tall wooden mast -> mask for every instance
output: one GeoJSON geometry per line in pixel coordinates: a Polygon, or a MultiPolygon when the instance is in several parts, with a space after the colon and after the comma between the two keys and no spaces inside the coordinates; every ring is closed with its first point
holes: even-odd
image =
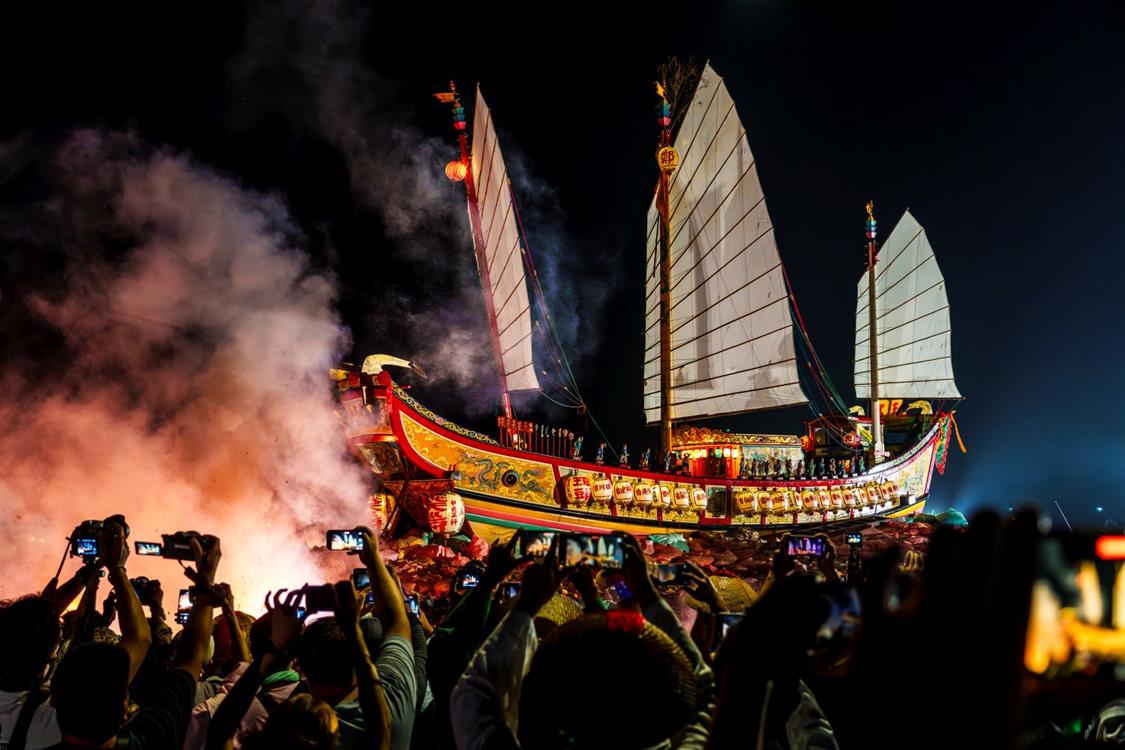
{"type": "Polygon", "coordinates": [[[872,420],[873,456],[872,463],[878,462],[884,455],[881,418],[879,406],[879,381],[878,358],[876,276],[877,251],[876,244],[876,222],[873,212],[873,201],[868,201],[866,205],[867,216],[866,227],[868,258],[868,289],[870,400],[872,420]]]}
{"type": "Polygon", "coordinates": [[[678,163],[678,155],[671,143],[671,106],[665,95],[665,85],[657,84],[657,92],[661,99],[661,115],[658,122],[661,126],[660,147],[657,153],[657,159],[660,170],[657,204],[659,216],[660,305],[660,457],[666,456],[672,447],[672,428],[673,412],[671,370],[671,269],[669,183],[671,175],[678,163]]]}
{"type": "Polygon", "coordinates": [[[494,356],[497,365],[501,392],[501,399],[504,416],[510,419],[513,415],[503,358],[494,300],[488,290],[492,288],[485,242],[482,232],[478,200],[475,188],[470,159],[465,116],[455,85],[451,80],[448,91],[433,94],[440,102],[452,104],[452,114],[459,145],[460,161],[447,163],[446,174],[451,180],[464,182],[468,205],[468,211],[474,242],[474,251],[488,318],[490,338],[494,356]]]}

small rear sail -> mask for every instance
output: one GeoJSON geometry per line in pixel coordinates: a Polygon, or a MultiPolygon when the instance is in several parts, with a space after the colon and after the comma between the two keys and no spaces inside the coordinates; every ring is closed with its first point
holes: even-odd
{"type": "Polygon", "coordinates": [[[508,176],[489,109],[478,88],[476,98],[472,137],[471,166],[479,219],[479,233],[474,231],[474,244],[477,250],[478,270],[484,284],[484,294],[491,299],[492,322],[499,345],[500,370],[505,375],[507,392],[539,389],[532,356],[532,339],[533,325],[522,250],[511,195],[508,176]]]}
{"type": "MultiPolygon", "coordinates": [[[[754,157],[733,102],[721,78],[707,64],[673,144],[681,157],[670,187],[672,416],[679,420],[807,403],[799,382],[794,341],[794,326],[784,274],[754,157]]],[[[645,317],[644,406],[648,424],[660,421],[660,331],[659,214],[655,198],[648,212],[645,317]]]]}
{"type": "MultiPolygon", "coordinates": [[[[961,397],[954,380],[951,359],[951,338],[949,306],[944,279],[924,229],[907,210],[878,252],[876,264],[876,318],[879,388],[881,397],[941,399],[961,397]]],[[[870,398],[870,354],[867,274],[859,279],[856,318],[854,374],[857,398],[870,398]]]]}

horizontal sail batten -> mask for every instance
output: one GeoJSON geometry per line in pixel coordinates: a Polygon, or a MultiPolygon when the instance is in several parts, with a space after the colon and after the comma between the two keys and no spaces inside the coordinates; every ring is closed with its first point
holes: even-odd
{"type": "Polygon", "coordinates": [[[532,338],[533,328],[527,283],[520,241],[507,173],[490,113],[478,87],[474,117],[471,168],[477,197],[480,228],[489,286],[483,292],[491,297],[496,330],[499,338],[500,367],[506,376],[508,391],[534,390],[539,388],[532,357],[532,338]]]}
{"type": "MultiPolygon", "coordinates": [[[[961,398],[952,371],[950,316],[948,299],[942,274],[924,230],[908,210],[882,245],[876,263],[876,285],[875,294],[880,396],[891,398],[961,398]]],[[[854,375],[857,398],[870,398],[870,341],[867,274],[858,281],[857,293],[854,375]]]]}

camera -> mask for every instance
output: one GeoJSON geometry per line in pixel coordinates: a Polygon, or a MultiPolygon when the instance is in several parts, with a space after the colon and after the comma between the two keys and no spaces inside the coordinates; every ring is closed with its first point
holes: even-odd
{"type": "Polygon", "coordinates": [[[187,623],[190,614],[190,610],[181,610],[176,612],[175,618],[175,622],[178,624],[183,625],[187,623]]]}
{"type": "Polygon", "coordinates": [[[151,601],[161,589],[160,581],[141,576],[129,580],[141,602],[147,601],[151,601]]]}
{"type": "Polygon", "coordinates": [[[354,586],[357,590],[370,587],[370,576],[367,568],[355,568],[352,573],[352,581],[354,586]]]}
{"type": "Polygon", "coordinates": [[[853,533],[849,532],[846,536],[846,543],[850,546],[859,546],[863,544],[862,534],[857,532],[853,533]]]}
{"type": "MultiPolygon", "coordinates": [[[[205,553],[211,545],[211,541],[198,532],[189,530],[176,532],[172,534],[162,534],[161,556],[166,559],[189,561],[194,561],[194,556],[191,544],[192,539],[197,540],[205,553]]],[[[156,543],[146,543],[150,545],[156,543]]]]}
{"type": "Polygon", "coordinates": [[[124,516],[120,514],[115,514],[103,520],[86,520],[79,524],[73,531],[69,538],[70,544],[70,556],[81,557],[85,563],[93,563],[101,553],[101,542],[111,530],[114,524],[123,527],[125,538],[129,536],[130,530],[124,516]]]}

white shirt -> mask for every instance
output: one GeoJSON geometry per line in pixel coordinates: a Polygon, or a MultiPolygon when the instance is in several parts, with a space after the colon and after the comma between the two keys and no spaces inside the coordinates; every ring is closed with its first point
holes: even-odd
{"type": "MultiPolygon", "coordinates": [[[[37,708],[28,729],[26,746],[27,750],[39,750],[61,742],[61,735],[57,722],[55,710],[47,699],[37,708]]],[[[6,750],[28,693],[27,691],[13,692],[0,691],[0,750],[6,750]]]]}

